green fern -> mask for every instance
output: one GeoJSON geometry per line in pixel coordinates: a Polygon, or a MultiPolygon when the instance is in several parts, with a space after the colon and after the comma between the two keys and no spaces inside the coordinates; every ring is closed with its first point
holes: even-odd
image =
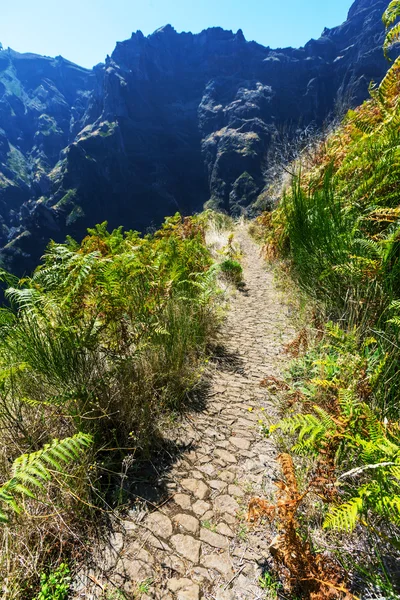
{"type": "Polygon", "coordinates": [[[331,508],[325,518],[324,523],[325,528],[341,530],[342,531],[352,531],[355,527],[363,507],[363,501],[361,497],[356,497],[338,506],[331,508]]]}
{"type": "MultiPolygon", "coordinates": [[[[359,521],[362,516],[368,519],[368,511],[377,514],[396,525],[400,525],[400,486],[398,480],[394,485],[386,478],[390,472],[391,466],[376,464],[367,467],[381,472],[368,483],[362,486],[357,489],[357,494],[347,501],[335,506],[331,507],[325,518],[324,527],[328,529],[334,529],[351,532],[359,521]]],[[[364,471],[360,470],[358,474],[364,471]]]]}
{"type": "Polygon", "coordinates": [[[400,4],[399,0],[392,0],[383,15],[382,20],[384,24],[387,31],[386,37],[384,43],[384,51],[386,58],[388,51],[392,45],[399,41],[400,37],[400,23],[395,24],[397,20],[400,16],[400,4]]]}
{"type": "Polygon", "coordinates": [[[295,453],[302,454],[312,453],[317,454],[326,438],[328,434],[332,433],[336,428],[334,421],[328,413],[318,406],[314,406],[315,414],[307,414],[299,413],[280,421],[277,426],[284,433],[297,434],[298,442],[294,445],[292,449],[295,453]]]}
{"type": "MultiPolygon", "coordinates": [[[[34,491],[43,489],[45,483],[51,479],[53,470],[59,473],[64,473],[65,466],[78,459],[84,450],[92,444],[92,437],[81,432],[72,437],[61,440],[53,440],[52,444],[47,444],[39,451],[21,456],[14,461],[12,468],[12,477],[0,487],[0,500],[6,507],[18,513],[22,510],[19,499],[23,497],[36,498],[34,491]]],[[[0,522],[7,522],[9,517],[3,508],[0,512],[0,522]]]]}

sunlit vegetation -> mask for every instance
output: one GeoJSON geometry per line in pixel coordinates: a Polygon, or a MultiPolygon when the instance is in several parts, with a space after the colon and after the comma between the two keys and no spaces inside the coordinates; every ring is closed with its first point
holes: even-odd
{"type": "MultiPolygon", "coordinates": [[[[312,315],[307,327],[287,350],[294,358],[280,392],[285,409],[284,418],[267,429],[295,459],[297,480],[284,477],[285,498],[279,503],[282,554],[274,563],[291,592],[310,598],[343,597],[351,593],[365,593],[366,584],[372,596],[398,597],[399,583],[398,577],[400,526],[400,438],[399,415],[400,357],[399,348],[400,314],[400,75],[398,58],[392,65],[380,86],[371,86],[370,99],[357,109],[349,111],[342,124],[292,166],[296,174],[274,210],[259,217],[256,231],[262,236],[267,260],[277,260],[303,291],[312,315]],[[302,561],[289,559],[302,548],[306,554],[302,581],[300,569],[302,561]],[[303,547],[295,535],[287,538],[294,519],[303,547]],[[336,561],[336,571],[332,571],[331,558],[336,561]]],[[[398,40],[400,8],[399,2],[391,2],[383,18],[388,30],[385,51],[398,40]]],[[[257,511],[271,512],[271,506],[262,503],[254,506],[257,511]]]]}
{"type": "Polygon", "coordinates": [[[2,544],[0,559],[3,598],[65,598],[67,585],[57,570],[62,560],[82,551],[96,519],[111,508],[117,496],[112,493],[112,474],[125,457],[144,454],[161,434],[162,428],[171,415],[184,409],[189,393],[197,383],[219,321],[217,278],[219,267],[205,244],[206,230],[212,216],[206,215],[182,219],[180,215],[167,219],[159,231],[143,237],[136,232],[108,231],[105,223],[90,230],[80,245],[71,239],[64,244],[50,243],[42,262],[31,277],[19,280],[3,272],[8,306],[0,310],[0,478],[0,533],[2,544]],[[52,587],[58,590],[58,596],[50,594],[52,587]]]}

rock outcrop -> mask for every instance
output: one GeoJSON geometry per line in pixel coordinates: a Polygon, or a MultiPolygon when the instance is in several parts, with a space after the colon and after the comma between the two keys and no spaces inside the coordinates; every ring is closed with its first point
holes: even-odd
{"type": "Polygon", "coordinates": [[[198,34],[177,33],[169,24],[145,38],[140,31],[118,44],[110,57],[89,72],[59,57],[54,59],[6,50],[0,51],[0,244],[3,265],[18,273],[31,270],[51,237],[61,242],[67,233],[81,238],[87,227],[107,219],[111,227],[120,225],[141,230],[160,222],[165,215],[179,211],[189,213],[199,210],[211,198],[211,205],[236,213],[243,211],[256,200],[264,185],[269,153],[277,131],[288,124],[299,127],[312,123],[321,124],[338,105],[356,105],[367,97],[369,81],[380,81],[388,67],[381,50],[384,34],[381,17],[387,1],[355,0],[344,25],[325,31],[318,40],[312,40],[300,49],[289,48],[274,50],[246,40],[241,29],[236,33],[213,27],[198,34]]]}

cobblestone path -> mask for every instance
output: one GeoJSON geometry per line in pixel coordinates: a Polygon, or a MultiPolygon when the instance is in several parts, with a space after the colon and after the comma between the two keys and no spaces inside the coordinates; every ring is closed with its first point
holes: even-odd
{"type": "MultiPolygon", "coordinates": [[[[136,591],[134,598],[174,600],[252,600],[265,598],[258,582],[268,551],[268,542],[260,529],[249,527],[246,521],[247,502],[254,495],[268,496],[273,489],[273,480],[276,473],[274,444],[261,435],[259,422],[263,414],[273,414],[275,409],[260,381],[268,375],[279,376],[283,360],[282,345],[294,337],[285,306],[257,246],[241,224],[235,233],[243,252],[243,265],[246,290],[233,296],[221,340],[225,354],[216,364],[204,410],[187,415],[174,430],[175,441],[191,448],[180,456],[166,475],[167,502],[144,516],[123,522],[124,528],[113,536],[112,544],[103,560],[115,563],[113,583],[117,588],[136,591]]],[[[115,599],[123,598],[107,587],[108,592],[101,597],[115,599]]],[[[94,587],[106,589],[106,585],[93,575],[94,587]]],[[[98,597],[85,589],[84,598],[98,597]]]]}

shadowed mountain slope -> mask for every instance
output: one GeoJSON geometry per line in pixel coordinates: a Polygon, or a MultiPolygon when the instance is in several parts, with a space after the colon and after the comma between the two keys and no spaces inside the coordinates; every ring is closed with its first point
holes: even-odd
{"type": "Polygon", "coordinates": [[[312,122],[320,125],[338,105],[356,105],[366,98],[370,80],[379,81],[388,68],[381,49],[384,33],[381,17],[387,1],[357,0],[351,8],[346,22],[334,29],[325,29],[319,40],[310,40],[303,49],[271,49],[245,39],[241,30],[236,33],[213,27],[198,34],[177,33],[169,24],[146,37],[138,31],[128,40],[117,44],[111,56],[91,71],[79,67],[59,57],[51,58],[5,50],[0,52],[0,244],[3,266],[19,273],[31,269],[51,238],[61,242],[68,233],[81,238],[87,227],[106,219],[111,227],[121,225],[142,230],[178,210],[184,213],[198,211],[209,198],[213,205],[235,213],[245,210],[263,190],[269,152],[277,131],[283,126],[305,126],[312,122]]]}

